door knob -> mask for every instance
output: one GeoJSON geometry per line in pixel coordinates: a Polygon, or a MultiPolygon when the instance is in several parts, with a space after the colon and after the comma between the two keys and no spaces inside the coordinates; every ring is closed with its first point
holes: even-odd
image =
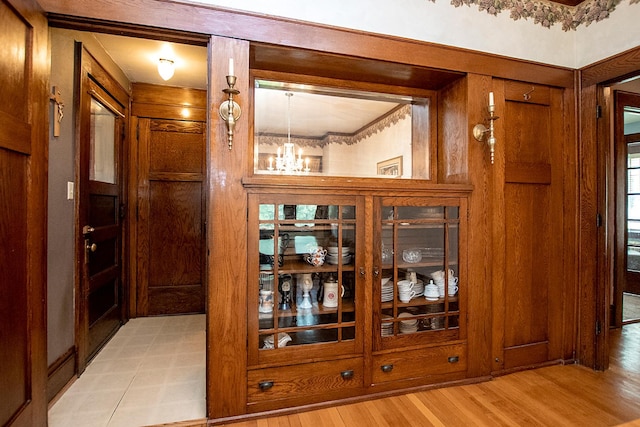
{"type": "Polygon", "coordinates": [[[95,243],[91,243],[87,242],[86,245],[86,249],[91,252],[96,252],[97,248],[97,244],[95,243]]]}

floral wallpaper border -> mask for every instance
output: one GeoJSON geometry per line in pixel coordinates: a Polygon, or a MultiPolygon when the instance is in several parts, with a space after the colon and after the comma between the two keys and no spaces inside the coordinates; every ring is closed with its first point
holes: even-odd
{"type": "MultiPolygon", "coordinates": [[[[622,0],[586,0],[576,6],[567,6],[542,0],[450,0],[455,7],[477,5],[480,11],[485,11],[493,16],[506,10],[510,10],[510,17],[515,20],[532,18],[535,23],[547,28],[560,23],[564,31],[574,30],[580,25],[588,26],[592,23],[606,19],[622,0]]],[[[629,0],[629,4],[640,3],[640,0],[629,0]]]]}

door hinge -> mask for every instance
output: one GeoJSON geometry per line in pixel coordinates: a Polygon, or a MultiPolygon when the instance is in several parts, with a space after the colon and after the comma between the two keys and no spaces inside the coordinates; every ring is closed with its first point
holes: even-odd
{"type": "Polygon", "coordinates": [[[596,108],[596,119],[598,119],[602,117],[602,107],[599,105],[597,105],[596,108]]]}
{"type": "Polygon", "coordinates": [[[597,320],[595,326],[595,333],[596,335],[600,335],[602,331],[601,321],[597,320]]]}
{"type": "Polygon", "coordinates": [[[602,225],[602,218],[601,214],[598,213],[596,217],[596,225],[597,227],[601,227],[602,225]]]}

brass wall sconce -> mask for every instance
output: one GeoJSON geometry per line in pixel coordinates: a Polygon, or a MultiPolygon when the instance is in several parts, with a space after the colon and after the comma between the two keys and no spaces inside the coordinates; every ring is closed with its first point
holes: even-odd
{"type": "Polygon", "coordinates": [[[474,126],[473,131],[473,135],[476,140],[482,142],[486,139],[489,146],[491,159],[491,164],[494,164],[496,139],[494,133],[494,121],[500,117],[495,116],[495,110],[494,97],[493,92],[489,92],[489,105],[488,107],[489,115],[488,119],[489,123],[489,129],[483,124],[478,124],[474,126]],[[488,133],[488,139],[486,136],[488,133]]]}
{"type": "Polygon", "coordinates": [[[228,145],[229,150],[232,150],[234,132],[236,123],[241,115],[241,109],[238,103],[233,100],[233,96],[241,93],[235,87],[237,77],[234,74],[233,59],[229,58],[229,71],[226,79],[228,87],[222,90],[227,94],[228,99],[221,104],[219,110],[220,117],[225,121],[227,127],[228,145]]]}

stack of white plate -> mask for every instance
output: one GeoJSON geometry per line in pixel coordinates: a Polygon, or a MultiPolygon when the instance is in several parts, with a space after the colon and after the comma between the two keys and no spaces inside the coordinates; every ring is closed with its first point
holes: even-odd
{"type": "Polygon", "coordinates": [[[413,333],[417,332],[418,328],[418,320],[413,317],[410,313],[405,312],[398,314],[398,318],[407,318],[407,320],[402,320],[399,325],[400,333],[407,334],[413,333]]]}
{"type": "Polygon", "coordinates": [[[419,297],[424,295],[424,283],[423,281],[418,279],[416,283],[414,285],[413,290],[414,290],[416,294],[415,297],[419,297]]]}
{"type": "Polygon", "coordinates": [[[385,315],[383,315],[383,320],[381,324],[381,335],[384,336],[392,336],[393,334],[393,322],[389,321],[386,320],[391,319],[391,316],[385,315]]]}
{"type": "Polygon", "coordinates": [[[389,279],[386,283],[382,284],[381,301],[382,302],[386,302],[393,301],[394,297],[394,282],[390,280],[389,279]]]}
{"type": "Polygon", "coordinates": [[[351,262],[352,256],[350,253],[350,247],[343,247],[339,248],[335,246],[329,246],[327,249],[326,259],[328,263],[333,265],[344,264],[348,264],[351,262]]]}

